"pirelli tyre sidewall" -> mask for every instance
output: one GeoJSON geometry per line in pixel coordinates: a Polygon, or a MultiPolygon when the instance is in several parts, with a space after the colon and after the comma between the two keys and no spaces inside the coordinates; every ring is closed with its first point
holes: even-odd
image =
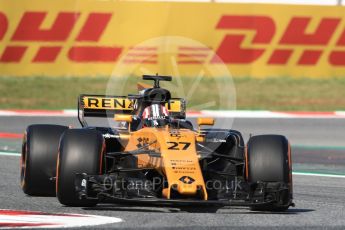
{"type": "Polygon", "coordinates": [[[101,133],[94,129],[68,129],[63,135],[61,139],[58,157],[57,168],[56,189],[57,197],[60,203],[67,206],[79,206],[84,207],[97,205],[97,201],[93,200],[80,200],[78,195],[75,190],[75,177],[76,173],[84,173],[94,175],[102,173],[103,155],[105,148],[105,142],[101,133]]]}
{"type": "Polygon", "coordinates": [[[24,135],[22,147],[21,160],[21,187],[25,194],[36,196],[55,196],[55,183],[54,179],[56,175],[56,164],[60,137],[68,127],[57,125],[50,125],[39,124],[28,126],[24,135]]]}
{"type": "Polygon", "coordinates": [[[258,135],[250,138],[247,145],[246,160],[246,177],[249,182],[279,182],[283,183],[289,187],[289,195],[284,199],[286,207],[273,205],[262,207],[263,208],[258,207],[252,208],[253,210],[276,211],[282,211],[287,210],[292,199],[292,185],[291,152],[290,144],[285,136],[277,135],[258,135]]]}

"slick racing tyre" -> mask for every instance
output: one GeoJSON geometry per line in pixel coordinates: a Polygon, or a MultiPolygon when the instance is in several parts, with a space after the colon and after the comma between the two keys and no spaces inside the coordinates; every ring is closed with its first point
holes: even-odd
{"type": "Polygon", "coordinates": [[[247,178],[249,182],[279,182],[287,186],[289,189],[288,193],[281,194],[281,199],[279,203],[270,204],[270,205],[252,207],[252,210],[265,211],[284,211],[288,209],[292,198],[292,188],[291,155],[289,142],[284,136],[278,135],[260,135],[251,137],[247,146],[247,156],[246,162],[247,178]]]}
{"type": "Polygon", "coordinates": [[[25,194],[33,196],[55,196],[55,183],[54,179],[56,175],[56,165],[59,141],[62,134],[68,127],[56,125],[30,125],[26,130],[23,140],[21,158],[21,187],[25,194]]]}
{"type": "Polygon", "coordinates": [[[76,173],[84,173],[92,175],[100,174],[102,169],[102,160],[105,144],[103,136],[99,131],[92,129],[68,129],[61,138],[60,148],[57,165],[57,170],[56,189],[57,197],[61,204],[68,206],[78,206],[82,207],[95,206],[98,202],[94,200],[81,200],[75,190],[75,177],[76,173]]]}

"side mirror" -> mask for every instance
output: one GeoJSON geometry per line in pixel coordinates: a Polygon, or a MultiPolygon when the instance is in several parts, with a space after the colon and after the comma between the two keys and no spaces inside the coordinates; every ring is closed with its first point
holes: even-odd
{"type": "Polygon", "coordinates": [[[198,126],[205,125],[214,125],[214,118],[198,118],[197,121],[198,126]]]}
{"type": "Polygon", "coordinates": [[[198,129],[198,133],[197,140],[199,142],[204,142],[205,140],[205,135],[201,133],[201,129],[200,126],[205,125],[214,125],[214,119],[212,118],[197,118],[198,129]]]}
{"type": "Polygon", "coordinates": [[[122,114],[115,114],[114,119],[115,121],[122,122],[126,122],[131,123],[132,121],[132,115],[122,114]]]}

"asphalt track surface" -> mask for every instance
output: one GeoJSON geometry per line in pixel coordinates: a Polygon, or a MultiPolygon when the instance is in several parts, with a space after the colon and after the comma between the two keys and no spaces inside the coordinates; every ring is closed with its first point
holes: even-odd
{"type": "MultiPolygon", "coordinates": [[[[219,209],[215,214],[208,209],[187,211],[176,208],[158,207],[148,207],[124,205],[99,205],[94,208],[74,208],[62,206],[56,198],[46,197],[29,197],[22,192],[19,186],[19,156],[12,156],[0,155],[0,209],[28,210],[49,212],[78,213],[107,216],[120,217],[124,222],[108,225],[99,226],[96,228],[151,229],[226,229],[269,228],[294,229],[298,228],[303,229],[309,228],[316,229],[345,229],[345,178],[317,176],[294,175],[294,200],[296,206],[283,213],[262,213],[252,212],[245,208],[227,208],[219,209]]],[[[293,162],[306,171],[313,167],[317,169],[321,166],[329,170],[335,169],[344,174],[345,168],[345,121],[340,119],[236,119],[233,123],[232,128],[242,131],[247,141],[250,133],[255,134],[271,133],[286,134],[293,146],[293,162]]],[[[79,126],[75,118],[39,117],[0,117],[0,132],[21,133],[28,124],[39,123],[52,123],[79,126]]],[[[15,145],[20,145],[16,141],[15,145]]]]}

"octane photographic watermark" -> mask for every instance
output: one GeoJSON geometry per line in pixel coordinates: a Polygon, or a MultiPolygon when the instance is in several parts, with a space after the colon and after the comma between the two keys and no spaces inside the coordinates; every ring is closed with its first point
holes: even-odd
{"type": "MultiPolygon", "coordinates": [[[[114,193],[124,191],[148,191],[152,192],[153,191],[157,191],[163,188],[163,185],[168,185],[168,181],[162,177],[155,177],[150,180],[146,180],[135,178],[115,178],[110,176],[106,176],[103,181],[103,189],[106,191],[111,191],[114,193]]],[[[210,180],[205,180],[205,188],[208,190],[222,190],[228,193],[231,193],[235,191],[243,189],[241,183],[243,182],[235,177],[235,180],[216,180],[218,179],[210,180]]],[[[170,181],[170,185],[179,184],[179,181],[170,181]]],[[[177,190],[178,186],[171,186],[171,190],[177,190]]]]}
{"type": "MultiPolygon", "coordinates": [[[[169,90],[173,98],[182,98],[186,100],[187,108],[187,119],[191,120],[196,130],[195,118],[201,116],[200,111],[207,115],[208,111],[236,110],[236,92],[232,76],[228,68],[217,55],[212,48],[195,40],[189,38],[176,36],[163,36],[150,39],[140,43],[126,51],[117,63],[107,84],[106,95],[113,95],[124,96],[138,93],[137,82],[141,82],[151,86],[153,82],[143,81],[141,75],[164,75],[173,76],[172,81],[168,82],[161,82],[161,87],[169,90]]],[[[216,117],[213,128],[223,128],[230,129],[233,122],[233,118],[216,117]]],[[[108,118],[109,127],[115,126],[112,118],[108,118]]],[[[222,142],[218,142],[211,148],[217,148],[222,142]]]]}

